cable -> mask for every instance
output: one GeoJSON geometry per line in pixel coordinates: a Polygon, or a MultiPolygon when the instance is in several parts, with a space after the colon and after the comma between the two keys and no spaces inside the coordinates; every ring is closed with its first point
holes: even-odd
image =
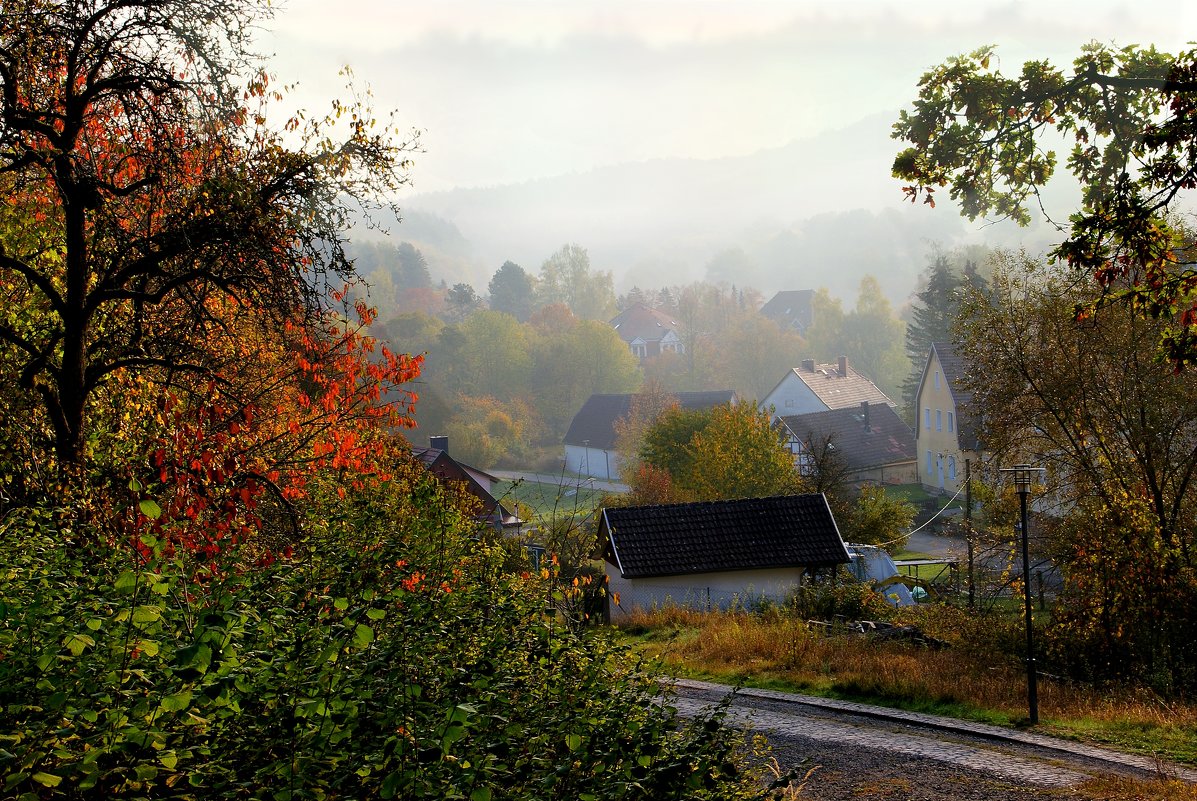
{"type": "Polygon", "coordinates": [[[954,495],[947,501],[945,505],[923,524],[907,533],[891,541],[879,544],[875,547],[883,548],[895,543],[903,541],[932,523],[936,519],[958,498],[962,490],[959,486],[954,495]]]}

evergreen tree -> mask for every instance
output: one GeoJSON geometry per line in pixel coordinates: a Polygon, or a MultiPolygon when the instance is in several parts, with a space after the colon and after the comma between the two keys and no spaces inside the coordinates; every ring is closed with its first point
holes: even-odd
{"type": "Polygon", "coordinates": [[[408,242],[402,242],[396,249],[398,264],[396,283],[402,288],[424,288],[432,286],[432,282],[424,255],[415,246],[408,242]]]}
{"type": "Polygon", "coordinates": [[[932,342],[952,341],[952,328],[961,307],[961,288],[965,286],[965,281],[954,272],[947,257],[939,254],[930,267],[925,288],[916,295],[917,301],[912,310],[912,318],[906,329],[905,348],[913,369],[903,385],[903,403],[908,412],[913,409],[924,365],[932,342]]]}
{"type": "Polygon", "coordinates": [[[535,303],[535,289],[533,277],[526,272],[521,266],[511,261],[505,261],[503,265],[497,270],[488,285],[488,290],[490,297],[490,308],[495,311],[504,312],[513,316],[521,322],[526,322],[533,310],[535,303]]]}

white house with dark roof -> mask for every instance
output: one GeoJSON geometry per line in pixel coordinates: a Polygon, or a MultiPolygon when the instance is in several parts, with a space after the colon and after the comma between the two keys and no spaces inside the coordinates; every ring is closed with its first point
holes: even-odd
{"type": "Polygon", "coordinates": [[[686,351],[680,334],[681,328],[676,320],[662,311],[637,303],[624,310],[609,322],[634,355],[641,361],[669,352],[681,354],[686,351]]]}
{"type": "Polygon", "coordinates": [[[967,365],[951,343],[932,343],[916,395],[916,413],[915,430],[918,453],[919,481],[926,488],[954,493],[964,481],[965,459],[980,467],[982,450],[979,439],[979,422],[972,407],[972,394],[965,382],[967,365]]]}
{"type": "Polygon", "coordinates": [[[736,604],[750,606],[763,600],[782,603],[803,581],[804,575],[851,561],[824,494],[809,494],[649,506],[604,508],[598,525],[607,567],[610,618],[617,619],[638,608],[647,610],[670,605],[698,609],[726,609],[736,604]]]}
{"type": "Polygon", "coordinates": [[[868,378],[849,366],[847,356],[841,356],[835,364],[818,364],[812,359],[803,360],[799,367],[791,368],[761,402],[763,408],[773,407],[775,419],[783,416],[805,414],[833,409],[855,408],[864,402],[874,405],[882,404],[897,408],[897,404],[887,396],[868,378]]]}
{"type": "MultiPolygon", "coordinates": [[[[636,394],[597,394],[591,396],[573,418],[564,440],[565,450],[565,468],[568,472],[610,480],[618,480],[621,458],[616,449],[616,422],[629,416],[636,394]]],[[[736,393],[730,389],[717,391],[683,392],[671,394],[683,409],[705,409],[724,404],[737,403],[736,393]]]]}

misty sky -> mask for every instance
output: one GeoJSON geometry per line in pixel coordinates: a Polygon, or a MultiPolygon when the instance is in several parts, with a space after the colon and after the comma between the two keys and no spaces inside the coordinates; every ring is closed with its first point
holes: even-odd
{"type": "Polygon", "coordinates": [[[298,82],[297,100],[314,111],[326,109],[328,98],[344,94],[338,68],[349,63],[361,84],[370,84],[380,109],[396,109],[401,124],[422,130],[422,148],[412,172],[415,192],[523,181],[618,163],[668,157],[710,158],[746,154],[840,128],[871,114],[894,111],[911,100],[919,74],[942,58],[994,42],[1010,71],[1032,56],[1069,60],[1083,41],[1153,44],[1168,50],[1180,49],[1197,31],[1197,4],[1190,2],[966,2],[857,0],[844,4],[747,0],[728,2],[685,0],[524,0],[451,0],[287,0],[262,43],[283,83],[298,82]]]}

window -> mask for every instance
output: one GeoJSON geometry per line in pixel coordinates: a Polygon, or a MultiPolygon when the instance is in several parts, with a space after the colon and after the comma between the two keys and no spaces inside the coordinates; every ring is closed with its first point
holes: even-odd
{"type": "Polygon", "coordinates": [[[956,478],[956,460],[954,456],[950,456],[948,460],[948,475],[949,479],[954,481],[956,478]]]}
{"type": "Polygon", "coordinates": [[[935,412],[936,431],[942,431],[942,411],[938,409],[935,412]]]}
{"type": "Polygon", "coordinates": [[[926,430],[930,430],[931,424],[930,409],[925,407],[924,423],[924,427],[926,430]]]}
{"type": "Polygon", "coordinates": [[[935,370],[934,377],[934,386],[936,390],[940,390],[940,372],[935,370]]]}
{"type": "Polygon", "coordinates": [[[947,416],[947,430],[952,433],[954,433],[954,414],[952,411],[948,411],[947,416]]]}
{"type": "Polygon", "coordinates": [[[645,344],[632,344],[631,347],[632,353],[639,358],[645,358],[647,355],[647,348],[645,344]]]}
{"type": "Polygon", "coordinates": [[[926,469],[929,478],[931,476],[934,470],[933,457],[932,451],[928,450],[926,453],[926,469]]]}
{"type": "Polygon", "coordinates": [[[785,405],[787,408],[791,408],[795,406],[795,400],[792,398],[787,398],[785,401],[785,405]]]}

